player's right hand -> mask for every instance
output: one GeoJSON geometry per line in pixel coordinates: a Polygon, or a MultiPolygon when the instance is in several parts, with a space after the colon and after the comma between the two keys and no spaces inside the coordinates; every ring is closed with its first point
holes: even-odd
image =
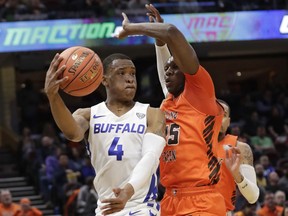
{"type": "Polygon", "coordinates": [[[145,6],[148,11],[146,14],[148,17],[150,22],[154,22],[163,23],[164,21],[164,20],[161,16],[158,10],[151,4],[146,4],[145,6]]]}
{"type": "Polygon", "coordinates": [[[60,56],[58,52],[54,57],[50,64],[49,68],[46,74],[44,90],[48,97],[52,96],[58,93],[59,87],[61,83],[67,81],[68,77],[64,77],[60,79],[58,78],[65,69],[66,67],[64,64],[62,67],[58,68],[60,63],[63,59],[64,58],[60,56]]]}
{"type": "MultiPolygon", "coordinates": [[[[145,6],[148,11],[146,14],[148,17],[150,22],[152,23],[156,22],[159,23],[163,23],[164,21],[164,20],[161,16],[158,10],[151,4],[146,4],[145,6]]],[[[156,45],[159,46],[164,46],[165,44],[166,43],[158,39],[156,39],[156,45]]]]}

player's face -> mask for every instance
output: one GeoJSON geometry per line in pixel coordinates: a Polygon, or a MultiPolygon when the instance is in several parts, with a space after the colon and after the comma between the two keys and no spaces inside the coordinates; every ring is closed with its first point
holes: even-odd
{"type": "Polygon", "coordinates": [[[226,104],[222,103],[220,103],[224,109],[224,116],[222,120],[222,123],[220,132],[222,133],[226,133],[227,130],[230,124],[229,108],[226,104]]]}
{"type": "Polygon", "coordinates": [[[166,63],[164,67],[165,73],[165,81],[168,92],[172,94],[176,97],[183,91],[185,83],[185,78],[184,74],[180,71],[178,67],[174,61],[174,58],[171,56],[166,63]]]}
{"type": "Polygon", "coordinates": [[[112,62],[108,73],[105,77],[107,84],[106,86],[109,90],[112,95],[117,97],[119,99],[128,100],[132,100],[135,96],[137,87],[136,74],[136,70],[135,66],[131,60],[125,59],[117,59],[112,62]]]}

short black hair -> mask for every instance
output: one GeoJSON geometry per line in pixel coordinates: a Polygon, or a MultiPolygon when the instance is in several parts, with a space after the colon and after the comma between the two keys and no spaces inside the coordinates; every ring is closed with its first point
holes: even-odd
{"type": "Polygon", "coordinates": [[[228,116],[230,116],[230,112],[231,113],[229,104],[225,101],[221,99],[217,99],[218,102],[224,104],[228,107],[228,116]]]}
{"type": "Polygon", "coordinates": [[[126,55],[119,53],[114,53],[116,54],[112,54],[106,57],[103,61],[103,68],[104,74],[107,74],[109,67],[114,60],[119,59],[124,59],[131,60],[131,58],[126,55]]]}

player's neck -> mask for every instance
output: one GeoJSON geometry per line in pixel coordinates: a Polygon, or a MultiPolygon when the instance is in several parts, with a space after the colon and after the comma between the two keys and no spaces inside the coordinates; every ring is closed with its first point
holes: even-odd
{"type": "Polygon", "coordinates": [[[225,137],[227,135],[224,133],[220,132],[218,136],[218,142],[222,141],[225,137]]]}
{"type": "Polygon", "coordinates": [[[120,116],[126,113],[127,112],[131,109],[132,109],[135,103],[134,101],[124,102],[116,102],[106,101],[105,103],[108,109],[115,114],[115,115],[120,116]]]}

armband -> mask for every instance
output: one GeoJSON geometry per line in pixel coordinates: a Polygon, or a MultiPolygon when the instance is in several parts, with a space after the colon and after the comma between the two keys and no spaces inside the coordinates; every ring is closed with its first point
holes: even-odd
{"type": "Polygon", "coordinates": [[[159,164],[159,159],[161,155],[166,142],[164,138],[158,135],[151,133],[146,133],[144,136],[142,147],[142,157],[141,159],[135,167],[128,183],[131,184],[134,189],[134,192],[138,191],[151,178],[152,173],[156,172],[156,170],[159,164]]]}
{"type": "Polygon", "coordinates": [[[252,204],[256,202],[259,196],[259,189],[257,185],[256,175],[254,167],[250,165],[246,164],[241,164],[240,167],[240,171],[243,177],[243,181],[239,183],[236,183],[240,192],[250,204],[252,204]]]}

